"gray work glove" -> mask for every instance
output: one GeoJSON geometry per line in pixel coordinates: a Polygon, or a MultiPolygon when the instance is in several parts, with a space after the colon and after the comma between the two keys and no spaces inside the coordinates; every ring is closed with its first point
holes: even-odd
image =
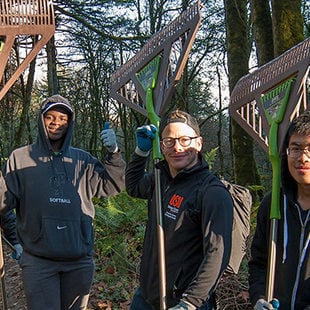
{"type": "Polygon", "coordinates": [[[109,128],[109,122],[105,122],[104,128],[101,132],[100,137],[105,148],[106,148],[108,152],[113,153],[117,152],[118,151],[118,147],[116,141],[116,136],[114,130],[109,128]]]}
{"type": "Polygon", "coordinates": [[[179,303],[178,305],[177,303],[177,305],[173,307],[168,309],[169,310],[193,310],[197,309],[196,307],[188,302],[181,299],[179,303]]]}
{"type": "Polygon", "coordinates": [[[23,248],[22,248],[21,244],[17,243],[19,244],[15,244],[14,246],[15,252],[12,253],[12,258],[18,261],[18,263],[20,259],[23,252],[23,248]]]}
{"type": "Polygon", "coordinates": [[[257,300],[257,301],[254,307],[254,310],[273,310],[275,309],[272,304],[261,298],[262,299],[257,300]]]}

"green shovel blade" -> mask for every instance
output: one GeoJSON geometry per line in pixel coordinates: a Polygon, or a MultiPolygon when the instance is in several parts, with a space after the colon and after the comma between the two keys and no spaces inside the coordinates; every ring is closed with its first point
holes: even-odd
{"type": "Polygon", "coordinates": [[[156,86],[159,68],[160,66],[160,55],[158,55],[150,62],[139,72],[137,73],[137,77],[140,83],[146,92],[146,108],[149,120],[157,129],[153,143],[153,159],[158,160],[162,158],[160,149],[159,134],[158,134],[160,122],[160,118],[156,113],[154,108],[153,95],[153,91],[156,86]]]}
{"type": "Polygon", "coordinates": [[[272,197],[270,215],[270,219],[280,219],[280,197],[281,175],[281,163],[279,154],[278,139],[278,128],[284,117],[289,97],[291,86],[293,79],[289,79],[263,96],[261,98],[262,105],[268,122],[270,126],[269,135],[269,156],[272,166],[273,177],[272,182],[272,197]]]}

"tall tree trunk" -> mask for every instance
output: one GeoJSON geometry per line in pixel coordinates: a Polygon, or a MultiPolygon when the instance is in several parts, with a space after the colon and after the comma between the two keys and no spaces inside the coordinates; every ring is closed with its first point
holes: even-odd
{"type": "Polygon", "coordinates": [[[253,31],[256,48],[256,54],[258,65],[258,67],[268,62],[274,58],[274,48],[273,41],[272,28],[271,9],[269,4],[269,0],[263,0],[259,1],[255,0],[251,0],[251,15],[253,31]]]}
{"type": "Polygon", "coordinates": [[[53,35],[52,37],[46,45],[47,59],[47,70],[48,90],[48,95],[50,96],[59,92],[58,85],[57,69],[56,64],[56,52],[55,39],[53,35]]]}
{"type": "Polygon", "coordinates": [[[274,48],[274,53],[275,57],[278,56],[292,47],[298,43],[304,40],[303,27],[303,20],[301,10],[301,0],[272,0],[272,22],[273,26],[274,48]]]}
{"type": "MultiPolygon", "coordinates": [[[[230,92],[241,77],[248,73],[248,65],[250,50],[248,39],[249,32],[248,28],[247,7],[247,0],[242,0],[236,1],[224,0],[225,9],[227,40],[229,84],[230,92]]],[[[253,143],[253,139],[233,120],[231,120],[231,129],[232,147],[233,159],[234,181],[242,185],[247,185],[258,184],[260,183],[254,158],[253,143]]]]}
{"type": "MultiPolygon", "coordinates": [[[[29,66],[29,73],[28,71],[26,86],[24,82],[24,77],[22,74],[20,77],[20,83],[21,87],[20,88],[22,100],[22,108],[19,120],[19,125],[15,133],[14,148],[20,146],[24,137],[24,133],[28,132],[28,139],[29,143],[33,143],[32,138],[30,125],[29,120],[29,111],[31,100],[31,95],[33,87],[34,81],[36,61],[36,56],[32,61],[29,66]]],[[[38,36],[33,36],[33,46],[38,39],[38,36]]]]}
{"type": "Polygon", "coordinates": [[[222,114],[222,94],[221,75],[218,66],[216,70],[218,82],[218,87],[219,107],[219,124],[217,133],[217,137],[219,150],[219,156],[220,170],[220,174],[223,175],[224,173],[224,158],[222,148],[222,124],[223,115],[222,114]]]}

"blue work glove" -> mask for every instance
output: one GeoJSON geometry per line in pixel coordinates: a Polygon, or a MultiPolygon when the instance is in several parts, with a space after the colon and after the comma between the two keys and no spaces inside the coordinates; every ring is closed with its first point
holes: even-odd
{"type": "Polygon", "coordinates": [[[177,303],[177,305],[173,307],[168,309],[169,310],[192,310],[197,309],[196,307],[188,302],[181,299],[179,303],[178,305],[177,303]]]}
{"type": "Polygon", "coordinates": [[[17,243],[19,244],[15,244],[14,247],[15,251],[12,254],[12,258],[18,261],[19,261],[23,252],[23,248],[22,248],[21,244],[17,243]]]}
{"type": "Polygon", "coordinates": [[[254,310],[274,310],[279,308],[277,307],[273,307],[276,306],[276,302],[279,302],[275,300],[270,303],[265,300],[261,298],[262,299],[257,300],[257,301],[254,307],[254,310]]]}
{"type": "Polygon", "coordinates": [[[152,148],[152,142],[155,137],[155,134],[157,130],[156,125],[155,127],[152,123],[151,125],[147,125],[140,127],[139,126],[136,130],[136,134],[137,146],[135,151],[138,155],[145,156],[145,157],[149,155],[149,153],[152,148]]]}
{"type": "Polygon", "coordinates": [[[118,147],[116,141],[116,136],[114,130],[109,128],[109,122],[105,122],[104,127],[104,128],[101,132],[100,137],[104,146],[107,150],[108,152],[113,153],[117,152],[118,151],[118,147]]]}

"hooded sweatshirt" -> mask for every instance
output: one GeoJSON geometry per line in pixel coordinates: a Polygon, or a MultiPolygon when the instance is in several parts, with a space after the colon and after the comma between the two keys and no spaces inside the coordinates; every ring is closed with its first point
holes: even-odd
{"type": "Polygon", "coordinates": [[[16,208],[17,229],[18,237],[25,251],[33,255],[56,260],[76,259],[93,254],[94,235],[93,228],[93,221],[95,210],[92,201],[93,197],[105,197],[119,193],[124,187],[125,163],[119,153],[108,154],[104,164],[87,152],[70,146],[74,123],[74,111],[66,99],[58,95],[54,95],[45,101],[39,114],[38,121],[38,135],[35,143],[14,150],[9,157],[6,166],[5,177],[7,189],[2,210],[16,208]],[[72,111],[67,132],[60,152],[53,152],[44,124],[43,111],[50,102],[61,102],[66,104],[72,111]]]}
{"type": "MultiPolygon", "coordinates": [[[[162,161],[157,164],[161,174],[161,192],[166,268],[166,280],[167,302],[168,307],[175,305],[181,297],[197,307],[214,299],[214,292],[220,277],[228,264],[231,250],[231,236],[233,217],[233,204],[230,194],[216,176],[207,185],[204,181],[211,174],[206,163],[201,155],[199,155],[199,163],[192,168],[179,172],[173,179],[170,173],[166,161],[162,161]]],[[[148,199],[148,220],[144,239],[144,243],[140,269],[140,285],[143,297],[157,309],[159,305],[159,273],[157,232],[156,197],[154,174],[146,173],[145,168],[148,158],[134,154],[126,172],[126,187],[128,194],[138,198],[148,199]]]]}
{"type": "MultiPolygon", "coordinates": [[[[277,234],[275,276],[274,283],[274,297],[280,301],[280,310],[303,310],[310,306],[310,244],[310,210],[303,211],[299,205],[296,197],[297,193],[297,184],[290,174],[288,169],[287,158],[285,151],[288,146],[288,139],[285,140],[283,147],[281,162],[282,178],[282,185],[280,201],[280,210],[281,218],[278,222],[277,234]]],[[[254,305],[259,298],[265,298],[267,268],[268,264],[270,217],[271,193],[268,193],[264,198],[260,206],[257,216],[257,225],[251,247],[251,254],[252,258],[249,262],[249,290],[251,303],[254,305]]]]}

